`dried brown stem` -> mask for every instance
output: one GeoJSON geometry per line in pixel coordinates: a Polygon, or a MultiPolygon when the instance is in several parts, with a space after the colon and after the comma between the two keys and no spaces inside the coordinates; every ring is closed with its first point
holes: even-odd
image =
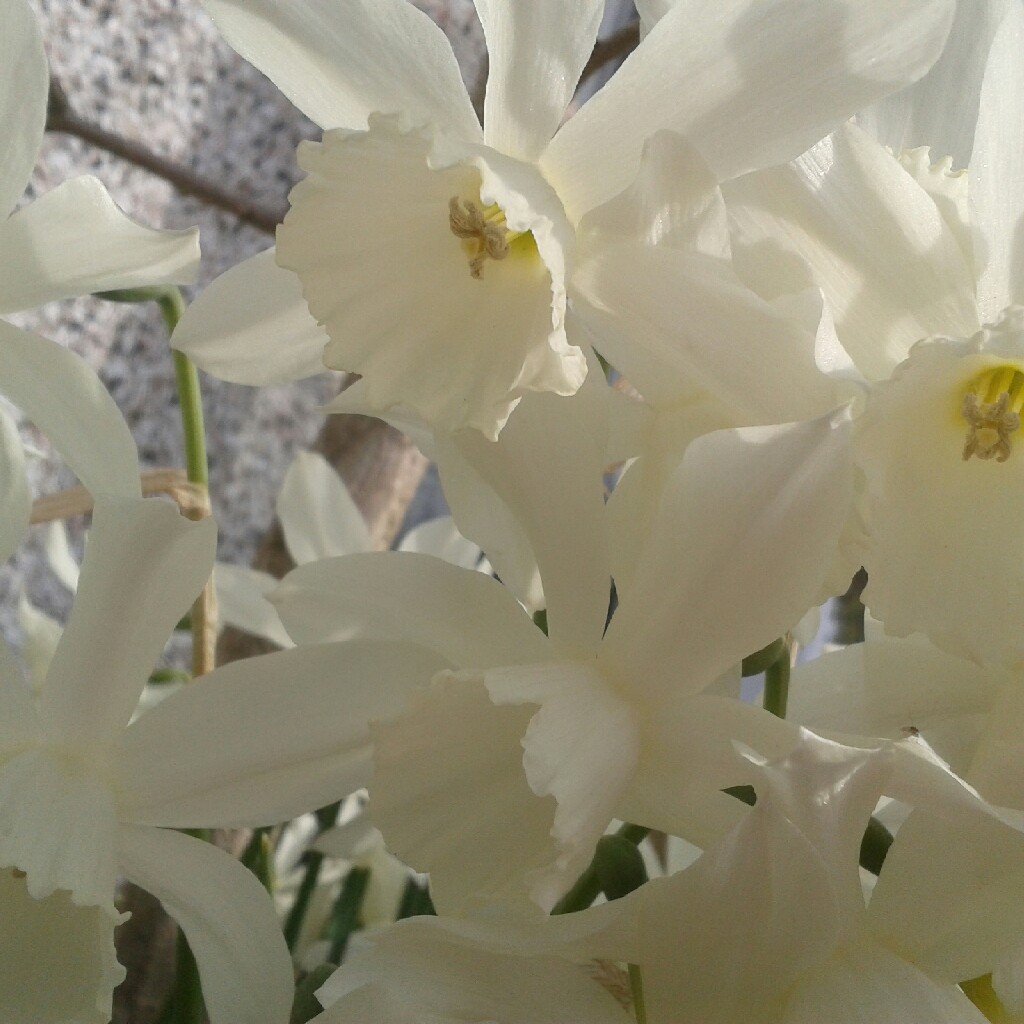
{"type": "Polygon", "coordinates": [[[209,205],[227,212],[258,230],[273,235],[284,214],[262,210],[242,201],[230,191],[196,175],[189,169],[151,151],[142,145],[100,127],[76,115],[70,108],[66,95],[56,80],[51,79],[47,130],[71,135],[144,169],[169,182],[183,194],[196,198],[209,205]]]}

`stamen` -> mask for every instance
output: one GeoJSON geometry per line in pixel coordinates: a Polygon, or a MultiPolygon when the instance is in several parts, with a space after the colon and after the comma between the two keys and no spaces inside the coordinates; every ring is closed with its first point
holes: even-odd
{"type": "Polygon", "coordinates": [[[522,233],[508,231],[504,213],[496,203],[482,210],[474,201],[453,196],[449,201],[449,221],[452,234],[465,241],[471,276],[475,279],[481,279],[484,265],[488,259],[503,260],[509,255],[511,242],[522,233]]]}
{"type": "Polygon", "coordinates": [[[983,460],[995,459],[1001,463],[1008,459],[1012,451],[1011,435],[1020,428],[1021,420],[1019,413],[1010,408],[1010,394],[1003,391],[994,402],[982,404],[975,392],[970,392],[963,397],[962,414],[969,427],[962,454],[963,461],[968,461],[973,455],[983,460]]]}

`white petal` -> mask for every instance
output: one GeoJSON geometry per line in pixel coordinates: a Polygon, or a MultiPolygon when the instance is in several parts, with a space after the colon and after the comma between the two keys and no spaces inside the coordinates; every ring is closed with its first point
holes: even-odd
{"type": "Polygon", "coordinates": [[[3,141],[0,147],[0,219],[8,214],[21,196],[32,172],[43,136],[49,83],[48,68],[41,35],[33,9],[26,2],[7,3],[4,14],[4,31],[0,37],[0,64],[5,70],[0,83],[0,123],[3,127],[3,141]]]}
{"type": "Polygon", "coordinates": [[[372,545],[366,523],[337,472],[324,457],[313,452],[303,452],[296,457],[286,474],[276,505],[276,510],[283,530],[288,551],[297,565],[321,559],[353,553],[371,551],[372,545]]]}
{"type": "Polygon", "coordinates": [[[489,64],[484,111],[484,127],[486,144],[521,160],[535,161],[557,130],[572,97],[581,73],[593,49],[604,8],[603,0],[579,0],[571,4],[553,4],[543,0],[479,0],[477,8],[486,40],[489,64]]]}
{"type": "Polygon", "coordinates": [[[308,311],[297,276],[277,265],[273,248],[241,262],[220,276],[188,307],[173,334],[172,345],[213,376],[236,383],[255,385],[285,383],[327,371],[321,357],[328,338],[308,311]]]}
{"type": "Polygon", "coordinates": [[[1010,952],[1019,947],[1019,922],[1024,900],[1024,836],[993,818],[974,816],[945,821],[934,815],[918,809],[905,822],[887,856],[868,910],[872,932],[936,977],[952,982],[988,973],[1010,952]]]}
{"type": "Polygon", "coordinates": [[[572,237],[556,194],[533,167],[484,149],[447,154],[431,166],[431,133],[405,130],[393,119],[374,118],[368,133],[328,132],[321,144],[306,143],[299,151],[299,162],[310,175],[291,192],[292,207],[278,231],[278,260],[299,275],[310,310],[332,339],[323,356],[330,367],[362,373],[369,402],[381,412],[400,406],[414,411],[429,424],[453,431],[469,425],[494,438],[525,391],[546,390],[568,395],[577,391],[587,370],[582,352],[567,342],[564,325],[566,260],[572,237]],[[487,207],[496,202],[504,212],[509,230],[521,232],[522,247],[501,260],[490,260],[478,278],[472,275],[467,254],[451,227],[449,201],[455,197],[487,207]]]}
{"type": "Polygon", "coordinates": [[[644,911],[640,927],[640,960],[649,1019],[684,1024],[734,1024],[739,1020],[764,1021],[777,1019],[779,997],[802,973],[827,957],[835,941],[837,928],[831,886],[813,847],[790,823],[759,808],[752,810],[732,835],[686,870],[666,880],[655,880],[641,890],[644,911]]]}
{"type": "Polygon", "coordinates": [[[975,0],[971,3],[957,2],[954,20],[943,54],[926,75],[912,86],[892,95],[857,115],[857,122],[875,138],[898,154],[903,150],[925,146],[930,147],[935,161],[950,156],[957,169],[967,167],[972,154],[982,81],[992,40],[1005,14],[1016,0],[975,0]]]}
{"type": "Polygon", "coordinates": [[[628,244],[602,246],[574,277],[575,308],[592,329],[596,347],[648,400],[664,406],[685,399],[693,388],[717,401],[730,416],[725,426],[786,422],[818,416],[835,407],[841,396],[814,363],[814,335],[743,285],[727,261],[669,248],[628,244]]]}
{"type": "Polygon", "coordinates": [[[412,645],[356,642],[346,644],[312,645],[227,665],[186,687],[137,720],[126,732],[120,768],[121,816],[136,823],[178,827],[237,827],[273,824],[326,805],[365,785],[369,778],[368,722],[400,712],[412,691],[427,685],[435,672],[447,666],[439,657],[412,645]],[[188,748],[188,758],[180,758],[182,747],[188,748]]]}
{"type": "Polygon", "coordinates": [[[886,638],[871,639],[796,667],[791,678],[787,717],[812,729],[898,740],[913,726],[961,776],[969,769],[981,734],[1001,685],[1011,677],[995,668],[988,670],[940,651],[918,634],[904,639],[886,638]]]}
{"type": "Polygon", "coordinates": [[[543,660],[549,649],[547,641],[522,610],[511,593],[497,581],[471,570],[460,569],[432,556],[404,552],[356,554],[308,564],[290,572],[274,595],[274,602],[290,634],[299,644],[360,638],[411,642],[436,651],[455,666],[477,667],[543,660]]]}
{"type": "Polygon", "coordinates": [[[53,342],[0,321],[0,391],[24,412],[47,436],[85,486],[95,494],[105,493],[133,496],[140,495],[138,456],[130,431],[113,401],[95,374],[81,358],[53,342]],[[62,381],[59,391],[54,390],[52,381],[62,381]]]}
{"type": "Polygon", "coordinates": [[[424,13],[403,0],[313,0],[299,4],[282,0],[204,0],[204,5],[230,44],[243,56],[269,77],[304,113],[323,128],[364,128],[371,113],[406,113],[417,123],[432,123],[458,138],[471,140],[480,136],[480,127],[464,87],[452,50],[441,29],[424,13]]]}
{"type": "Polygon", "coordinates": [[[775,294],[808,285],[806,262],[831,307],[842,343],[864,376],[884,380],[905,356],[913,342],[933,334],[969,335],[978,328],[974,272],[966,263],[961,248],[932,199],[888,152],[853,125],[847,125],[791,164],[737,180],[724,188],[733,226],[733,247],[741,277],[746,263],[756,258],[776,277],[775,294]]]}
{"type": "Polygon", "coordinates": [[[128,499],[101,497],[97,499],[77,596],[70,618],[52,662],[49,676],[40,697],[40,714],[58,734],[98,743],[109,741],[129,720],[144,685],[173,628],[197,596],[212,570],[217,528],[212,518],[194,524],[180,515],[176,507],[159,499],[128,499]]]}
{"type": "Polygon", "coordinates": [[[482,557],[481,549],[461,535],[450,516],[443,516],[423,523],[415,527],[406,534],[399,546],[398,550],[424,553],[440,558],[458,567],[469,569],[477,568],[482,557]]]}
{"type": "Polygon", "coordinates": [[[330,1008],[320,1019],[323,1024],[362,1024],[371,1019],[377,1024],[404,1024],[408,1021],[500,1021],[504,1024],[624,1024],[626,1017],[613,996],[594,980],[585,967],[561,958],[507,954],[486,949],[450,930],[443,918],[416,918],[374,933],[369,944],[355,951],[317,994],[330,1008]]]}
{"type": "Polygon", "coordinates": [[[44,526],[43,545],[47,563],[59,581],[72,593],[76,591],[80,574],[80,568],[77,560],[71,550],[67,530],[62,520],[56,520],[44,526]]]}
{"type": "Polygon", "coordinates": [[[21,669],[7,645],[4,641],[0,646],[0,759],[6,759],[38,742],[42,736],[42,729],[35,710],[32,691],[23,678],[21,669]]]}
{"type": "Polygon", "coordinates": [[[29,894],[36,899],[44,899],[57,890],[67,890],[76,905],[106,907],[113,901],[116,874],[115,847],[117,824],[114,794],[85,757],[82,763],[62,763],[42,750],[30,750],[14,757],[0,768],[0,865],[25,871],[29,894]]]}
{"type": "Polygon", "coordinates": [[[156,230],[140,226],[118,208],[98,178],[82,176],[67,181],[0,223],[0,264],[5,268],[0,278],[0,312],[6,313],[33,307],[49,301],[104,291],[152,285],[193,283],[199,270],[199,229],[172,231],[156,230]]]}
{"type": "Polygon", "coordinates": [[[793,626],[815,600],[836,550],[852,497],[849,422],[844,414],[778,428],[750,428],[707,435],[691,444],[671,481],[629,591],[611,621],[602,655],[617,667],[617,674],[640,692],[699,692],[731,666],[793,626]]]}
{"type": "Polygon", "coordinates": [[[4,962],[0,985],[0,1011],[6,1024],[107,1024],[112,1016],[112,992],[126,974],[116,959],[113,935],[119,916],[111,905],[103,907],[77,907],[66,892],[60,890],[41,900],[30,897],[24,879],[14,876],[10,870],[0,870],[0,901],[5,911],[0,917],[0,946],[4,951],[4,962]]]}
{"type": "Polygon", "coordinates": [[[373,813],[390,851],[417,870],[430,872],[433,901],[442,913],[458,913],[484,896],[490,899],[521,901],[535,871],[549,869],[557,857],[551,833],[556,809],[554,799],[535,796],[524,774],[522,741],[536,707],[498,707],[490,700],[480,675],[441,673],[400,717],[374,727],[375,773],[370,788],[373,813]]]}
{"type": "Polygon", "coordinates": [[[581,662],[555,662],[544,664],[495,669],[484,673],[484,683],[495,704],[540,704],[522,740],[523,766],[531,788],[539,796],[554,796],[558,805],[551,833],[559,848],[557,863],[531,878],[531,895],[542,906],[552,906],[591,861],[595,844],[615,816],[623,795],[632,782],[640,753],[640,720],[635,712],[594,669],[581,662]]]}
{"type": "Polygon", "coordinates": [[[60,623],[31,604],[22,591],[18,604],[18,624],[22,632],[23,638],[21,656],[27,670],[31,687],[37,691],[41,689],[47,676],[52,659],[58,645],[63,629],[60,623]]]}
{"type": "Polygon", "coordinates": [[[8,415],[0,409],[0,564],[11,557],[26,537],[30,519],[32,502],[25,473],[24,450],[16,426],[8,415]]]}
{"type": "Polygon", "coordinates": [[[271,900],[257,878],[230,855],[212,845],[172,831],[125,826],[120,831],[119,854],[124,876],[157,897],[184,931],[198,967],[205,1002],[212,1024],[288,1024],[294,992],[292,966],[271,900]]]}
{"type": "Polygon", "coordinates": [[[455,439],[449,435],[437,435],[433,453],[446,499],[461,533],[476,543],[485,552],[497,576],[531,613],[545,606],[543,586],[530,538],[512,510],[473,464],[462,453],[455,439]]]}
{"type": "Polygon", "coordinates": [[[881,945],[861,943],[844,948],[827,964],[798,985],[787,1000],[781,1024],[819,1024],[826,1019],[831,1024],[876,1024],[880,1020],[897,1021],[901,1024],[985,1024],[986,1019],[954,983],[936,983],[905,960],[901,959],[881,945]]]}
{"type": "Polygon", "coordinates": [[[582,249],[597,249],[603,241],[631,241],[697,251],[709,256],[729,257],[729,241],[727,215],[717,180],[699,154],[689,142],[675,132],[659,131],[644,143],[638,174],[629,187],[585,216],[578,228],[582,249]]]}
{"type": "Polygon", "coordinates": [[[1024,1011],[1024,948],[1019,948],[1007,957],[992,973],[992,984],[996,994],[1005,1007],[1012,1012],[1019,1014],[1024,1011]]]}
{"type": "Polygon", "coordinates": [[[217,562],[214,568],[214,575],[220,624],[239,629],[285,648],[293,646],[293,642],[282,624],[275,608],[266,597],[279,585],[279,580],[269,574],[255,570],[217,562]]]}
{"type": "Polygon", "coordinates": [[[922,76],[942,49],[954,7],[945,0],[849,0],[824,6],[816,0],[762,3],[734,0],[709,5],[699,0],[681,0],[663,17],[605,87],[557,135],[540,162],[574,219],[626,187],[636,172],[644,139],[664,127],[688,137],[721,180],[792,158],[866,104],[922,76]]]}
{"type": "Polygon", "coordinates": [[[1024,144],[1017,127],[1024,119],[1024,62],[1019,58],[1024,47],[1024,6],[1013,3],[993,41],[983,83],[974,149],[970,165],[970,194],[979,235],[978,264],[985,267],[978,285],[978,300],[982,321],[993,320],[1006,305],[1024,300],[1024,243],[1020,237],[1024,228],[1024,144]]]}
{"type": "Polygon", "coordinates": [[[547,605],[549,634],[560,653],[568,657],[590,655],[602,639],[608,607],[610,580],[603,527],[605,448],[599,442],[601,409],[588,404],[587,388],[569,400],[549,395],[529,396],[506,427],[496,445],[467,430],[453,440],[459,451],[502,499],[528,537],[539,567],[547,605]]]}

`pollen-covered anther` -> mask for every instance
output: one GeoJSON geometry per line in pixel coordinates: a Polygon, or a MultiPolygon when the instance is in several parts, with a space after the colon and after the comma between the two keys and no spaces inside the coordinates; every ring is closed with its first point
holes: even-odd
{"type": "Polygon", "coordinates": [[[995,459],[998,463],[1005,462],[1012,452],[1011,436],[1021,425],[1020,415],[1010,407],[1011,401],[1009,393],[1003,392],[992,402],[982,403],[976,393],[970,392],[964,396],[961,412],[969,427],[962,453],[963,460],[967,462],[973,455],[983,460],[995,459]]]}
{"type": "Polygon", "coordinates": [[[503,213],[495,206],[483,210],[475,202],[454,196],[449,201],[449,221],[452,234],[466,242],[471,276],[480,280],[486,259],[504,260],[510,252],[509,237],[503,213]]]}

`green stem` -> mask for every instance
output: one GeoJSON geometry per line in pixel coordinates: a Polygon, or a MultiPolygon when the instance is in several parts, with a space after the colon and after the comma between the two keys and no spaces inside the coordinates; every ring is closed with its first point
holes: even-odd
{"type": "Polygon", "coordinates": [[[641,970],[638,965],[630,963],[628,967],[628,974],[632,991],[634,1015],[638,1024],[647,1024],[647,1019],[641,970]]]}
{"type": "Polygon", "coordinates": [[[329,930],[330,944],[328,959],[331,963],[342,964],[350,935],[361,927],[363,906],[371,875],[370,869],[361,867],[353,867],[346,877],[334,909],[329,930]]]}
{"type": "MultiPolygon", "coordinates": [[[[182,417],[187,475],[190,482],[208,487],[208,470],[203,413],[198,373],[194,365],[183,353],[173,352],[178,394],[182,417]]],[[[186,308],[180,289],[174,286],[155,286],[98,293],[97,297],[110,301],[128,303],[155,301],[160,307],[168,332],[172,335],[186,308]]]]}
{"type": "Polygon", "coordinates": [[[777,658],[765,671],[765,681],[763,705],[766,710],[780,718],[786,718],[790,677],[790,649],[787,641],[783,646],[777,658]]]}
{"type": "MultiPolygon", "coordinates": [[[[594,860],[590,864],[580,876],[567,893],[559,900],[551,911],[552,915],[570,913],[589,908],[603,889],[594,860]]],[[[626,823],[615,834],[638,846],[650,832],[649,828],[626,823]]]]}
{"type": "MultiPolygon", "coordinates": [[[[285,921],[284,936],[289,949],[294,950],[302,929],[312,896],[318,882],[324,855],[310,848],[305,855],[305,870],[293,905],[285,921]]],[[[340,806],[340,801],[316,812],[321,831],[331,827],[336,821],[340,806]]]]}
{"type": "Polygon", "coordinates": [[[168,1024],[201,1024],[206,1020],[205,1007],[197,965],[184,933],[179,927],[177,939],[177,955],[175,981],[170,1010],[167,1016],[168,1024]]]}

